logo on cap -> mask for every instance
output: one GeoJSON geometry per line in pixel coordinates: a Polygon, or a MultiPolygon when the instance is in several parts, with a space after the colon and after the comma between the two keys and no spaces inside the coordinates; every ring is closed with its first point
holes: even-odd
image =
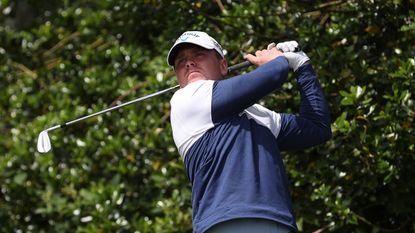
{"type": "Polygon", "coordinates": [[[185,41],[191,36],[198,38],[201,36],[196,33],[186,32],[184,33],[180,36],[176,42],[179,41],[185,41]]]}

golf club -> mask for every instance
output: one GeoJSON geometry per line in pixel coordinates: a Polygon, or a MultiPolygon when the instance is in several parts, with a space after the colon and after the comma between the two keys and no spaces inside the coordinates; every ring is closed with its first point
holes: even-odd
{"type": "MultiPolygon", "coordinates": [[[[175,89],[179,87],[179,85],[178,85],[144,96],[112,107],[80,118],[58,125],[54,126],[42,131],[39,135],[37,143],[37,150],[41,153],[48,153],[51,149],[51,143],[48,134],[48,132],[56,129],[65,127],[83,120],[89,119],[89,118],[103,114],[126,106],[135,103],[157,96],[175,89]]],[[[228,68],[228,73],[250,66],[252,64],[248,61],[246,61],[235,65],[228,68]]]]}

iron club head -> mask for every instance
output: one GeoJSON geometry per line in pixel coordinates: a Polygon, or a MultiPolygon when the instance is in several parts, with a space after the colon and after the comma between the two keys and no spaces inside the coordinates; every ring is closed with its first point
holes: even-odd
{"type": "Polygon", "coordinates": [[[39,134],[37,145],[37,150],[41,153],[46,153],[50,151],[51,147],[50,138],[49,140],[48,132],[46,129],[39,134]]]}

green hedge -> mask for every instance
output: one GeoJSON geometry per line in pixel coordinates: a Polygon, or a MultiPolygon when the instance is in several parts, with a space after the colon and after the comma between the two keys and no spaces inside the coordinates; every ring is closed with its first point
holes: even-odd
{"type": "MultiPolygon", "coordinates": [[[[169,121],[169,93],[50,133],[53,150],[45,155],[36,151],[37,136],[44,129],[177,84],[174,73],[165,60],[168,49],[184,30],[204,30],[219,40],[226,50],[228,60],[233,64],[242,61],[244,54],[262,48],[272,41],[297,40],[311,58],[331,107],[333,139],[323,145],[303,151],[291,152],[283,155],[291,183],[291,190],[300,232],[415,232],[414,211],[415,144],[414,123],[415,20],[414,1],[359,1],[349,0],[327,1],[206,1],[117,0],[95,1],[16,1],[0,0],[0,117],[0,232],[191,232],[191,188],[172,139],[169,121]]],[[[260,102],[279,112],[298,112],[299,98],[295,82],[292,78],[279,90],[260,102]]]]}

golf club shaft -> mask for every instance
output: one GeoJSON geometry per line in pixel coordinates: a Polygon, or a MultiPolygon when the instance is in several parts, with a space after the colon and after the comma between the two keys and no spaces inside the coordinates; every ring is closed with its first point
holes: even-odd
{"type": "Polygon", "coordinates": [[[234,71],[237,70],[242,69],[248,67],[252,65],[253,64],[248,61],[244,61],[244,62],[239,63],[235,65],[229,67],[228,70],[229,73],[234,71]]]}
{"type": "MultiPolygon", "coordinates": [[[[58,125],[46,129],[46,131],[50,131],[70,125],[78,122],[84,120],[112,111],[126,106],[134,103],[139,102],[170,91],[175,89],[179,87],[179,85],[177,85],[172,87],[150,94],[122,104],[118,105],[112,107],[80,118],[58,125]]],[[[231,66],[228,68],[228,72],[233,72],[233,71],[247,67],[251,65],[251,63],[247,61],[231,66]]]]}
{"type": "Polygon", "coordinates": [[[142,97],[138,98],[134,100],[118,105],[112,107],[92,114],[64,123],[58,126],[54,126],[54,127],[48,129],[48,131],[58,128],[61,128],[75,123],[80,121],[88,119],[92,117],[106,113],[132,104],[138,102],[142,101],[146,99],[151,98],[155,96],[160,95],[164,93],[168,92],[179,87],[179,85],[178,85],[171,87],[142,97]]]}

